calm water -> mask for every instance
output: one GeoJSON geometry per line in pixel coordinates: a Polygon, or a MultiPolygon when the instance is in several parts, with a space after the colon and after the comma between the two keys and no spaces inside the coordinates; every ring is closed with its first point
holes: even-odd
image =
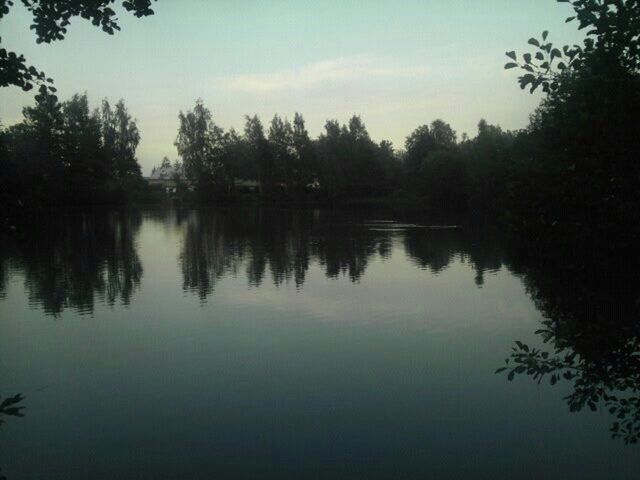
{"type": "MultiPolygon", "coordinates": [[[[468,229],[434,228],[427,219],[407,221],[379,212],[341,214],[319,211],[229,209],[200,211],[152,210],[135,213],[77,214],[50,218],[36,239],[3,243],[0,252],[0,395],[24,393],[25,418],[8,418],[0,431],[0,467],[9,480],[28,479],[395,478],[638,479],[640,457],[638,448],[610,435],[613,417],[602,402],[572,413],[564,397],[575,393],[572,381],[538,383],[529,375],[495,375],[517,340],[534,347],[543,345],[544,329],[554,331],[549,345],[584,351],[584,334],[558,332],[555,315],[569,325],[592,298],[555,272],[555,266],[540,273],[503,248],[498,234],[468,229]],[[570,289],[557,289],[553,279],[570,289]]],[[[632,336],[628,331],[615,347],[600,346],[593,362],[609,372],[632,336]]],[[[637,380],[637,369],[617,376],[615,388],[637,380]]],[[[595,387],[604,381],[589,371],[595,387]]],[[[636,353],[626,350],[627,362],[636,353]]]]}

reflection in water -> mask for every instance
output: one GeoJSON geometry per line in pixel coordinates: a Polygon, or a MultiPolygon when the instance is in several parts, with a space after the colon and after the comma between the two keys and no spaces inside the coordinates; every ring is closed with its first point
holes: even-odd
{"type": "Polygon", "coordinates": [[[18,394],[11,397],[4,398],[0,396],[0,426],[4,424],[5,420],[4,416],[5,417],[23,417],[24,415],[22,411],[25,407],[19,405],[24,399],[23,394],[18,394]]]}
{"type": "MultiPolygon", "coordinates": [[[[178,231],[182,238],[179,260],[184,291],[195,292],[203,301],[212,293],[217,282],[225,276],[245,272],[250,286],[260,286],[266,277],[277,286],[293,281],[298,288],[303,286],[307,272],[312,264],[318,264],[330,279],[346,276],[353,282],[359,282],[373,259],[390,257],[395,242],[417,266],[436,274],[447,268],[456,258],[469,263],[475,272],[475,282],[479,287],[483,284],[485,272],[497,272],[505,262],[503,248],[494,236],[465,229],[434,228],[379,220],[362,221],[362,214],[349,214],[317,210],[235,209],[206,210],[155,209],[145,212],[145,220],[164,225],[168,231],[178,231]]],[[[142,277],[142,266],[136,250],[136,239],[141,223],[140,213],[96,213],[53,218],[39,228],[40,235],[23,244],[6,241],[0,253],[0,295],[4,295],[10,271],[23,274],[30,303],[42,307],[47,314],[58,315],[67,307],[83,313],[92,313],[97,300],[112,306],[117,300],[127,306],[142,277]]]]}
{"type": "Polygon", "coordinates": [[[505,367],[498,370],[507,372],[510,381],[517,374],[525,374],[540,382],[546,378],[554,385],[562,381],[572,382],[573,392],[565,397],[572,413],[588,408],[594,412],[600,407],[606,409],[612,417],[611,433],[614,438],[621,438],[627,443],[637,443],[640,435],[640,282],[633,268],[633,258],[626,255],[624,264],[611,260],[583,258],[582,266],[570,261],[550,263],[530,262],[514,263],[513,270],[521,275],[529,293],[544,317],[542,328],[536,332],[551,349],[527,345],[517,341],[505,367]]]}
{"type": "Polygon", "coordinates": [[[610,274],[611,268],[570,268],[567,261],[535,262],[504,246],[496,232],[474,228],[435,228],[411,218],[392,223],[385,214],[236,208],[201,210],[156,209],[139,214],[92,214],[52,218],[37,240],[0,249],[0,276],[8,297],[0,303],[3,325],[2,378],[25,393],[50,382],[60,385],[31,400],[30,413],[12,438],[12,454],[1,460],[14,478],[42,478],[41,471],[55,467],[54,478],[100,478],[85,472],[110,471],[112,465],[138,469],[143,461],[149,478],[194,477],[197,468],[225,476],[228,458],[248,477],[261,469],[313,472],[337,458],[349,467],[391,478],[399,463],[416,466],[416,478],[446,478],[445,470],[428,471],[435,463],[448,468],[459,459],[465,474],[478,465],[491,467],[487,475],[517,477],[523,466],[536,477],[549,472],[539,461],[540,455],[566,459],[566,469],[546,476],[559,479],[577,464],[587,473],[619,455],[626,459],[615,471],[637,471],[637,458],[619,442],[609,442],[608,435],[586,435],[603,430],[597,418],[566,415],[554,389],[533,393],[526,381],[510,387],[491,374],[514,337],[531,345],[517,344],[507,371],[574,383],[568,401],[574,410],[604,407],[611,411],[614,434],[632,443],[638,432],[638,278],[610,274]],[[72,319],[94,308],[110,322],[43,322],[28,311],[35,307],[72,319]],[[547,353],[529,336],[540,318],[522,289],[523,283],[545,320],[540,334],[553,348],[547,353]],[[122,304],[135,300],[134,308],[101,312],[100,302],[122,304]],[[45,452],[33,461],[32,445],[45,452]],[[538,445],[534,456],[526,447],[533,441],[538,445]],[[146,285],[141,289],[143,260],[146,285]]]}
{"type": "Polygon", "coordinates": [[[474,229],[440,229],[430,230],[426,233],[418,229],[409,229],[405,235],[405,248],[408,256],[413,259],[416,264],[436,274],[448,267],[451,262],[459,255],[461,261],[469,263],[475,272],[475,283],[479,286],[484,285],[484,273],[489,272],[497,272],[506,262],[504,250],[494,231],[485,231],[479,232],[474,229]]]}
{"type": "MultiPolygon", "coordinates": [[[[317,210],[237,209],[206,210],[155,209],[145,212],[145,220],[164,225],[167,230],[179,232],[182,237],[179,259],[184,290],[196,293],[202,301],[212,293],[217,282],[225,276],[245,272],[250,286],[260,286],[266,277],[277,286],[293,281],[298,288],[303,286],[307,272],[312,264],[319,265],[328,278],[348,277],[352,282],[359,282],[373,259],[390,257],[395,242],[404,247],[407,255],[415,264],[434,273],[442,272],[456,258],[469,262],[475,272],[475,281],[480,287],[485,271],[498,271],[504,263],[502,248],[492,236],[472,234],[466,230],[430,228],[381,220],[362,221],[362,214],[349,214],[317,210]]],[[[126,306],[140,284],[143,270],[136,248],[136,239],[142,220],[140,213],[95,213],[58,216],[38,226],[39,234],[23,244],[6,240],[0,254],[0,295],[4,295],[11,271],[23,275],[30,304],[42,307],[47,314],[58,315],[67,307],[83,313],[93,313],[96,300],[112,306],[117,300],[126,306]]]]}
{"type": "MultiPolygon", "coordinates": [[[[24,415],[23,411],[25,407],[20,405],[24,398],[23,394],[18,394],[11,397],[4,398],[0,396],[0,428],[5,422],[5,417],[23,417],[24,415]]],[[[8,480],[2,473],[2,469],[0,467],[0,480],[8,480]]]]}
{"type": "Polygon", "coordinates": [[[19,242],[4,239],[2,249],[4,258],[0,258],[0,293],[5,291],[8,272],[15,271],[23,275],[30,304],[41,306],[47,314],[58,315],[66,308],[71,308],[83,313],[92,313],[97,299],[111,306],[118,300],[125,305],[129,304],[133,293],[140,284],[142,267],[135,248],[135,238],[141,222],[139,214],[118,212],[60,216],[38,225],[38,236],[30,236],[27,241],[19,242]]]}
{"type": "Polygon", "coordinates": [[[355,221],[347,215],[321,211],[302,210],[298,211],[248,209],[244,210],[222,210],[191,212],[186,222],[182,252],[180,256],[184,290],[196,292],[202,300],[212,293],[216,282],[228,274],[234,274],[244,269],[251,285],[259,286],[268,271],[275,286],[293,280],[298,288],[304,284],[306,273],[312,263],[320,265],[329,279],[345,275],[354,283],[361,279],[372,259],[378,257],[385,259],[390,256],[395,241],[403,242],[407,255],[419,266],[437,273],[447,268],[456,256],[471,263],[476,273],[476,284],[482,285],[485,271],[498,271],[504,262],[502,251],[495,239],[488,239],[479,243],[460,229],[425,228],[418,225],[379,221],[355,221]]]}

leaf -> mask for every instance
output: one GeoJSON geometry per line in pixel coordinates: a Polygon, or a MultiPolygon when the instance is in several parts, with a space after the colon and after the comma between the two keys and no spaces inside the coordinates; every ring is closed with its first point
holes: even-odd
{"type": "Polygon", "coordinates": [[[518,65],[517,63],[509,62],[511,63],[507,63],[504,68],[506,69],[510,69],[518,67],[518,65]]]}
{"type": "Polygon", "coordinates": [[[549,32],[545,30],[542,34],[542,37],[543,41],[547,41],[546,40],[548,36],[549,32]]]}
{"type": "Polygon", "coordinates": [[[3,413],[6,415],[13,416],[22,417],[25,415],[20,412],[25,408],[23,407],[13,407],[6,409],[3,413]]]}
{"type": "Polygon", "coordinates": [[[512,370],[508,375],[508,381],[512,381],[514,378],[515,374],[515,370],[512,370]]]}
{"type": "Polygon", "coordinates": [[[506,54],[504,54],[513,60],[516,61],[517,59],[517,57],[515,51],[509,51],[511,52],[506,52],[506,54]]]}
{"type": "Polygon", "coordinates": [[[20,394],[14,395],[16,396],[6,398],[0,405],[0,410],[5,409],[3,408],[19,403],[25,398],[20,394]]]}
{"type": "Polygon", "coordinates": [[[533,45],[537,47],[540,47],[540,44],[538,40],[534,38],[530,38],[528,41],[528,44],[533,45]]]}

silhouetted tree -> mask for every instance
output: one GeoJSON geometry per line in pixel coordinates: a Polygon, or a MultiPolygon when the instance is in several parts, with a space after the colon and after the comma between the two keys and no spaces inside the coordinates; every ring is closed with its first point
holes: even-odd
{"type": "Polygon", "coordinates": [[[2,158],[0,169],[0,179],[2,186],[0,197],[7,213],[4,220],[5,228],[12,222],[22,220],[26,217],[25,211],[33,213],[40,207],[67,204],[121,202],[142,190],[141,172],[135,156],[135,152],[140,138],[135,122],[130,119],[124,104],[121,100],[113,112],[105,100],[101,111],[91,112],[86,94],[73,96],[70,100],[60,103],[56,97],[46,92],[36,95],[34,106],[23,108],[24,122],[5,128],[0,135],[2,142],[2,158]]]}
{"type": "Polygon", "coordinates": [[[272,158],[272,169],[270,176],[272,181],[289,189],[293,184],[293,174],[295,158],[295,150],[292,127],[288,120],[283,120],[277,115],[275,115],[270,125],[268,138],[271,160],[272,158]]]}
{"type": "MultiPolygon", "coordinates": [[[[111,34],[120,29],[117,21],[116,12],[111,7],[115,0],[67,0],[53,2],[49,0],[21,0],[23,4],[33,16],[33,22],[30,28],[35,31],[37,43],[62,40],[66,34],[72,18],[78,16],[90,20],[93,25],[101,27],[104,32],[111,34]]],[[[51,86],[53,80],[46,77],[44,73],[28,65],[24,56],[0,48],[0,88],[12,85],[19,87],[26,91],[31,90],[34,85],[40,85],[40,93],[55,93],[56,89],[51,86]]],[[[138,18],[154,14],[151,8],[152,0],[127,0],[122,2],[122,6],[138,18]]],[[[7,15],[15,0],[0,0],[0,22],[7,15]]]]}
{"type": "Polygon", "coordinates": [[[182,158],[182,163],[186,177],[195,185],[200,196],[204,197],[214,191],[226,191],[226,183],[224,159],[224,131],[214,123],[211,113],[204,105],[202,101],[198,100],[193,110],[186,113],[180,112],[179,117],[180,126],[175,144],[179,154],[182,158]]]}
{"type": "Polygon", "coordinates": [[[548,252],[542,260],[539,253],[527,245],[519,245],[509,263],[512,271],[522,277],[529,294],[544,318],[540,329],[536,332],[544,342],[543,346],[532,346],[516,341],[508,360],[498,372],[507,372],[509,381],[521,374],[531,376],[536,382],[548,381],[553,385],[560,382],[571,382],[573,391],[564,398],[573,413],[587,408],[594,411],[600,407],[606,409],[612,418],[611,434],[615,438],[621,438],[628,443],[636,443],[640,437],[640,319],[639,284],[637,275],[638,255],[619,255],[603,250],[592,251],[576,264],[565,253],[566,249],[548,252]]]}
{"type": "Polygon", "coordinates": [[[601,248],[619,249],[627,243],[633,229],[637,235],[640,173],[636,159],[640,146],[640,128],[635,118],[640,108],[640,53],[637,36],[640,19],[640,8],[637,1],[604,2],[599,0],[582,0],[572,4],[576,14],[568,20],[577,19],[581,29],[588,29],[582,46],[556,48],[548,40],[548,32],[543,33],[541,39],[532,38],[528,42],[537,48],[537,52],[524,54],[520,63],[515,52],[507,52],[511,60],[505,68],[521,67],[525,72],[519,79],[522,88],[530,87],[531,92],[540,87],[548,94],[532,118],[528,134],[523,140],[520,154],[516,154],[517,168],[511,183],[512,197],[512,224],[526,232],[528,236],[539,234],[541,238],[557,238],[580,237],[592,243],[600,241],[601,248]]]}
{"type": "Polygon", "coordinates": [[[263,125],[256,114],[252,117],[246,115],[245,120],[244,137],[247,144],[249,157],[251,162],[257,171],[262,185],[263,191],[270,192],[274,189],[277,181],[277,171],[273,156],[269,147],[269,143],[265,135],[263,125]]]}
{"type": "Polygon", "coordinates": [[[119,180],[122,180],[132,176],[137,178],[140,174],[140,167],[136,159],[135,154],[137,148],[140,140],[140,134],[135,121],[131,118],[122,99],[117,103],[114,111],[112,111],[109,102],[105,99],[102,104],[102,140],[104,148],[113,172],[114,177],[119,180]]]}
{"type": "Polygon", "coordinates": [[[317,179],[317,174],[316,153],[312,142],[306,129],[304,118],[301,114],[296,112],[294,117],[292,137],[293,137],[293,161],[291,173],[291,182],[294,187],[299,190],[303,189],[317,179]]]}

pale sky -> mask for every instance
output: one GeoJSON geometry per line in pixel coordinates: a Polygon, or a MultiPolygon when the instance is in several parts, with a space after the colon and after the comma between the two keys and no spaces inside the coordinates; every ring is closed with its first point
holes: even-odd
{"type": "MultiPolygon", "coordinates": [[[[547,29],[555,44],[577,43],[581,37],[574,24],[564,24],[572,9],[553,0],[317,0],[160,0],[154,4],[155,16],[138,19],[118,8],[122,30],[111,37],[81,18],[75,18],[64,41],[37,46],[27,11],[18,2],[0,23],[3,47],[25,54],[27,60],[53,77],[61,100],[86,90],[94,107],[105,96],[114,102],[122,98],[137,121],[143,137],[137,154],[145,174],[164,157],[178,158],[174,143],[178,126],[178,111],[190,109],[197,98],[202,98],[221,127],[242,130],[244,114],[258,114],[266,126],[275,113],[291,118],[296,110],[304,114],[311,136],[319,135],[327,118],[335,118],[345,123],[352,114],[361,115],[374,141],[389,139],[400,149],[406,136],[418,126],[442,117],[459,133],[474,136],[481,117],[508,129],[524,128],[540,97],[520,91],[514,70],[503,71],[506,50],[529,51],[527,40],[547,29]]],[[[33,103],[33,94],[13,87],[0,89],[0,119],[5,126],[21,121],[21,107],[33,103]]]]}

